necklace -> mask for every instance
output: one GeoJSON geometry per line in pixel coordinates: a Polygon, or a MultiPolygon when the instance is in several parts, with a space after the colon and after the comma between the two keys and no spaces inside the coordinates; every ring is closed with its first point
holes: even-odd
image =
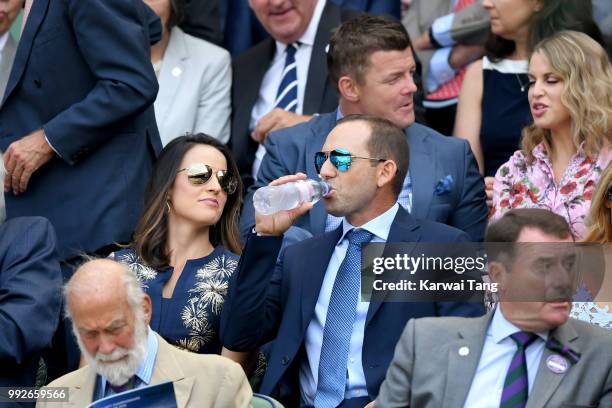
{"type": "Polygon", "coordinates": [[[515,73],[515,76],[519,85],[521,92],[525,92],[526,88],[529,84],[529,82],[525,83],[525,84],[522,82],[518,73],[515,73]]]}

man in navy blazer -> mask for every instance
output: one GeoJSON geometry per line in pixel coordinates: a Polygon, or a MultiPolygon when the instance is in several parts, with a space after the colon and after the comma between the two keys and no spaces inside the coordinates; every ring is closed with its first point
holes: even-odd
{"type": "MultiPolygon", "coordinates": [[[[417,220],[396,203],[408,166],[408,148],[403,131],[388,121],[379,117],[351,115],[345,118],[331,132],[322,148],[324,161],[319,163],[321,177],[331,186],[331,191],[323,200],[325,207],[331,214],[344,217],[342,224],[337,229],[287,247],[275,265],[284,232],[296,218],[312,208],[312,203],[305,203],[295,209],[265,216],[258,213],[255,230],[249,237],[237,270],[232,277],[222,316],[221,335],[225,349],[238,352],[252,351],[273,340],[260,392],[277,398],[290,407],[302,406],[361,408],[376,397],[392,357],[395,344],[408,320],[415,317],[448,315],[475,316],[484,314],[483,303],[441,302],[386,303],[380,302],[358,302],[360,278],[358,265],[344,267],[349,254],[358,257],[360,249],[352,249],[351,234],[365,232],[371,236],[363,242],[450,242],[468,241],[469,237],[462,231],[439,223],[417,220]],[[333,330],[326,327],[346,299],[353,299],[354,303],[347,308],[352,312],[341,317],[346,323],[345,330],[333,330]],[[348,165],[332,164],[328,154],[341,148],[350,158],[348,165]],[[353,279],[357,292],[340,291],[335,297],[336,286],[345,279],[353,279]],[[329,374],[338,385],[332,399],[324,385],[329,382],[329,374]],[[338,334],[341,339],[331,343],[325,339],[338,334]]],[[[283,176],[272,184],[277,185],[305,178],[304,174],[283,176]]]]}
{"type": "Polygon", "coordinates": [[[307,120],[312,114],[333,111],[337,102],[337,95],[333,85],[329,83],[326,61],[326,48],[333,30],[342,23],[359,14],[355,11],[342,9],[332,2],[324,0],[293,0],[281,3],[267,0],[249,0],[249,4],[260,22],[271,36],[232,59],[232,117],[230,146],[245,185],[252,185],[254,162],[260,162],[256,155],[262,141],[271,130],[282,128],[307,120]],[[293,112],[282,109],[274,103],[284,70],[287,44],[300,43],[295,55],[297,87],[297,106],[293,112]]]}
{"type": "Polygon", "coordinates": [[[57,232],[59,259],[68,259],[82,252],[93,252],[116,241],[128,241],[141,210],[142,194],[156,154],[161,148],[152,105],[158,89],[149,54],[149,44],[153,33],[147,23],[155,21],[157,33],[161,32],[158,19],[152,20],[152,11],[139,0],[34,0],[31,5],[29,0],[25,7],[28,14],[0,110],[0,149],[4,151],[4,161],[9,174],[5,178],[5,191],[7,218],[40,215],[49,219],[57,232]]]}
{"type": "Polygon", "coordinates": [[[392,16],[398,19],[401,17],[400,2],[391,0],[331,0],[339,6],[343,8],[367,12],[369,14],[379,15],[380,14],[392,16]]]}
{"type": "MultiPolygon", "coordinates": [[[[19,217],[0,224],[0,387],[34,387],[41,353],[44,348],[49,346],[59,321],[60,315],[62,275],[55,248],[56,242],[55,234],[50,223],[42,217],[19,217]]],[[[2,398],[0,396],[0,407],[4,407],[2,398]]]]}
{"type": "MultiPolygon", "coordinates": [[[[43,217],[21,217],[4,222],[1,196],[0,199],[0,387],[34,387],[36,379],[41,351],[49,346],[58,323],[60,314],[62,276],[56,252],[56,238],[51,224],[43,217]]],[[[14,407],[14,401],[6,401],[0,395],[0,408],[14,407]]],[[[4,166],[0,160],[0,192],[3,186],[4,166]]]]}
{"type": "MultiPolygon", "coordinates": [[[[316,116],[308,122],[274,132],[265,141],[266,152],[256,182],[248,191],[242,213],[240,227],[243,240],[254,223],[253,194],[256,189],[283,175],[304,172],[311,178],[318,178],[313,159],[314,153],[321,149],[325,139],[340,117],[351,114],[370,114],[386,118],[404,130],[410,149],[409,177],[405,179],[400,201],[414,217],[444,223],[466,231],[473,241],[482,241],[487,220],[487,210],[484,184],[469,145],[463,140],[443,136],[431,129],[414,122],[413,95],[417,89],[412,76],[416,68],[407,33],[400,23],[385,17],[362,16],[344,23],[334,34],[330,42],[328,58],[330,77],[340,93],[339,106],[336,112],[316,116]]],[[[334,222],[320,202],[309,213],[297,220],[295,225],[316,234],[329,230],[334,222]]]]}

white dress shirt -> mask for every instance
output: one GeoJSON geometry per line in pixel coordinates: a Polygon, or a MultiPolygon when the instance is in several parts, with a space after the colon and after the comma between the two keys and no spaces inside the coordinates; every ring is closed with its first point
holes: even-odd
{"type": "MultiPolygon", "coordinates": [[[[307,329],[305,336],[305,346],[307,358],[301,362],[299,377],[302,402],[313,406],[318,382],[318,373],[325,322],[335,278],[348,249],[348,240],[345,235],[353,228],[344,218],[343,223],[343,234],[337,243],[328,265],[315,308],[314,315],[307,329]]],[[[350,340],[349,355],[347,370],[347,382],[345,392],[345,399],[360,397],[368,395],[362,361],[362,351],[366,318],[370,302],[364,302],[360,300],[357,304],[357,309],[350,340]]],[[[374,219],[359,227],[368,231],[374,235],[371,242],[386,242],[390,231],[391,225],[400,206],[396,203],[388,210],[374,219]]]]}
{"type": "Polygon", "coordinates": [[[2,35],[0,37],[0,65],[2,62],[2,58],[3,52],[9,37],[10,33],[9,30],[2,35]]]}
{"type": "MultiPolygon", "coordinates": [[[[499,408],[506,374],[517,348],[516,343],[508,336],[521,330],[505,319],[499,305],[495,311],[487,332],[479,363],[464,405],[465,408],[499,408]]],[[[548,332],[536,333],[539,337],[525,349],[525,355],[527,367],[529,394],[532,389],[548,336],[548,332]]]]}
{"type": "MultiPolygon", "coordinates": [[[[285,62],[285,52],[287,45],[276,40],[276,51],[268,69],[263,78],[259,92],[258,98],[253,108],[249,125],[249,131],[253,130],[260,119],[274,108],[274,104],[281,81],[285,62]]],[[[295,54],[297,69],[297,80],[298,104],[295,112],[302,115],[305,91],[307,83],[308,71],[313,47],[317,31],[326,0],[318,0],[311,20],[305,32],[298,40],[300,44],[295,54]]],[[[253,175],[256,179],[260,164],[265,154],[265,149],[263,145],[259,145],[253,166],[253,175]]]]}

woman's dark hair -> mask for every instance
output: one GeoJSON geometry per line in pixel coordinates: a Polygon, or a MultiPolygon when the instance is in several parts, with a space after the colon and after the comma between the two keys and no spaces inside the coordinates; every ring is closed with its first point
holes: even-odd
{"type": "Polygon", "coordinates": [[[168,192],[172,187],[183,158],[190,149],[198,145],[207,145],[216,148],[226,159],[228,171],[236,178],[238,185],[235,193],[229,195],[221,216],[217,224],[210,226],[209,235],[210,241],[213,246],[222,245],[227,249],[240,255],[241,249],[238,231],[238,223],[239,213],[242,201],[242,182],[240,178],[238,169],[229,149],[219,141],[203,133],[185,135],[172,140],[161,152],[156,162],[144,196],[144,209],[135,231],[133,246],[139,257],[149,266],[155,269],[166,269],[169,265],[169,258],[166,247],[168,235],[168,215],[167,208],[168,192]]]}
{"type": "MultiPolygon", "coordinates": [[[[544,39],[562,30],[571,30],[585,33],[603,46],[604,44],[603,37],[592,16],[592,5],[591,0],[542,0],[542,8],[533,15],[530,24],[530,32],[529,49],[532,50],[534,46],[544,39]]],[[[510,55],[515,49],[515,45],[514,41],[502,38],[490,32],[488,40],[486,44],[486,54],[489,59],[493,61],[497,61],[510,55]]]]}
{"type": "Polygon", "coordinates": [[[184,21],[185,15],[185,0],[170,0],[170,16],[167,23],[167,28],[169,32],[174,26],[180,25],[184,21]]]}

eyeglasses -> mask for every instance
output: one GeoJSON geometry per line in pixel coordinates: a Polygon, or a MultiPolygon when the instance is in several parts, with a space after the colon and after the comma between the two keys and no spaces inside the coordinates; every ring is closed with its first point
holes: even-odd
{"type": "Polygon", "coordinates": [[[201,163],[197,163],[177,171],[179,172],[186,171],[189,183],[193,185],[202,185],[208,182],[214,173],[222,189],[229,195],[235,193],[238,183],[237,179],[227,170],[214,170],[211,166],[201,163]]]}
{"type": "Polygon", "coordinates": [[[328,157],[330,161],[340,172],[346,172],[350,167],[353,159],[361,159],[381,162],[386,161],[386,159],[361,157],[352,155],[348,150],[339,148],[340,149],[335,149],[330,152],[319,152],[315,153],[315,166],[317,173],[320,173],[323,164],[327,161],[328,157]]]}

